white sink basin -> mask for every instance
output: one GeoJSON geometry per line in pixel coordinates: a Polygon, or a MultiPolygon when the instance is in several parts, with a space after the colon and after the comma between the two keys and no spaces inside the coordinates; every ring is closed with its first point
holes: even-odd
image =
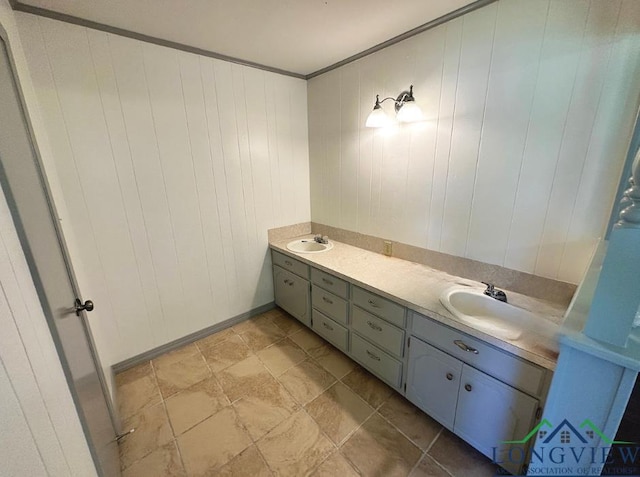
{"type": "Polygon", "coordinates": [[[462,321],[482,330],[500,337],[512,340],[519,339],[525,327],[527,327],[539,317],[525,310],[500,301],[483,294],[483,290],[460,286],[454,286],[444,291],[440,297],[441,303],[455,316],[462,321]]]}
{"type": "Polygon", "coordinates": [[[287,249],[294,252],[301,253],[319,253],[327,251],[333,248],[333,243],[329,241],[327,244],[323,244],[316,242],[312,239],[300,239],[291,242],[287,244],[287,249]]]}

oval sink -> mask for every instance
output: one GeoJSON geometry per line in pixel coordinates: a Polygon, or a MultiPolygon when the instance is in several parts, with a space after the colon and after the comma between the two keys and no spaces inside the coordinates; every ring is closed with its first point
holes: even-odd
{"type": "Polygon", "coordinates": [[[440,297],[441,303],[455,316],[462,321],[489,333],[511,340],[517,340],[521,335],[525,324],[532,319],[538,319],[535,315],[525,310],[500,301],[483,294],[482,290],[458,286],[454,286],[444,291],[440,297]]]}
{"type": "Polygon", "coordinates": [[[312,239],[300,239],[291,242],[287,244],[287,249],[294,252],[301,253],[319,253],[327,251],[333,248],[333,243],[329,241],[327,244],[324,244],[316,242],[312,239]]]}

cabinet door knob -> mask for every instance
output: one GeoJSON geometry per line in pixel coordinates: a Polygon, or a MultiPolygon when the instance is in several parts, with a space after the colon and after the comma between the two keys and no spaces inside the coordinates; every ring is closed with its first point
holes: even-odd
{"type": "Polygon", "coordinates": [[[469,392],[473,391],[472,390],[472,386],[469,384],[465,384],[465,390],[469,392]]]}
{"type": "Polygon", "coordinates": [[[452,379],[453,381],[453,374],[451,373],[447,373],[446,376],[447,380],[451,381],[452,379]]]}

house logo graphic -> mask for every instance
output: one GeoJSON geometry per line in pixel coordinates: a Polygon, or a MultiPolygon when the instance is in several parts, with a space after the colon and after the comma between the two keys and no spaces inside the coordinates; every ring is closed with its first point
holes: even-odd
{"type": "Polygon", "coordinates": [[[536,426],[521,440],[507,441],[502,441],[502,444],[525,444],[536,435],[542,444],[547,444],[556,443],[558,438],[560,444],[574,444],[595,445],[600,442],[610,446],[613,445],[631,445],[636,444],[633,442],[612,440],[608,437],[589,419],[585,419],[577,428],[566,419],[562,420],[559,425],[554,427],[547,419],[544,419],[536,426]]]}
{"type": "Polygon", "coordinates": [[[606,466],[617,469],[620,475],[637,475],[640,468],[640,447],[637,443],[612,439],[588,418],[577,424],[566,419],[554,426],[548,419],[543,419],[520,440],[501,441],[499,446],[493,448],[493,462],[500,465],[511,464],[526,464],[525,458],[529,444],[535,443],[530,450],[528,463],[525,467],[529,475],[601,475],[606,466]],[[634,474],[629,474],[629,466],[633,466],[634,474]]]}

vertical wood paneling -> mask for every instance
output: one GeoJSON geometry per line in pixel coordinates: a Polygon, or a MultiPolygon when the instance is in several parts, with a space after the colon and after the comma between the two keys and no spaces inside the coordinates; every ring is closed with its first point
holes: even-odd
{"type": "Polygon", "coordinates": [[[578,283],[598,238],[603,232],[627,148],[640,91],[638,7],[633,2],[585,0],[550,1],[502,0],[309,81],[310,162],[311,171],[324,170],[321,181],[312,176],[312,216],[315,221],[574,283],[578,283]],[[423,123],[369,131],[363,124],[376,95],[393,97],[413,82],[416,98],[428,119],[423,123]],[[360,130],[357,135],[339,121],[349,120],[360,115],[360,130]],[[352,196],[335,197],[336,191],[346,191],[357,188],[354,217],[352,196]],[[343,100],[359,90],[359,104],[343,100]]]}
{"type": "Polygon", "coordinates": [[[273,298],[266,229],[310,220],[306,87],[305,82],[45,19],[23,22],[26,53],[52,145],[56,175],[61,177],[62,196],[54,198],[68,204],[62,227],[76,238],[78,245],[71,251],[86,271],[79,281],[82,290],[94,299],[105,327],[92,326],[102,360],[107,366],[270,302],[273,298]]]}
{"type": "Polygon", "coordinates": [[[563,2],[550,2],[539,65],[534,96],[525,143],[521,169],[512,216],[504,266],[519,270],[534,270],[545,221],[547,208],[563,133],[580,55],[573,54],[580,50],[590,2],[579,0],[563,2]]]}
{"type": "Polygon", "coordinates": [[[454,255],[464,256],[468,238],[470,217],[478,165],[478,151],[483,135],[484,118],[487,105],[487,90],[493,52],[493,45],[498,4],[493,4],[480,10],[477,15],[463,16],[462,36],[456,93],[447,182],[447,194],[445,198],[441,244],[441,251],[454,255]]]}

